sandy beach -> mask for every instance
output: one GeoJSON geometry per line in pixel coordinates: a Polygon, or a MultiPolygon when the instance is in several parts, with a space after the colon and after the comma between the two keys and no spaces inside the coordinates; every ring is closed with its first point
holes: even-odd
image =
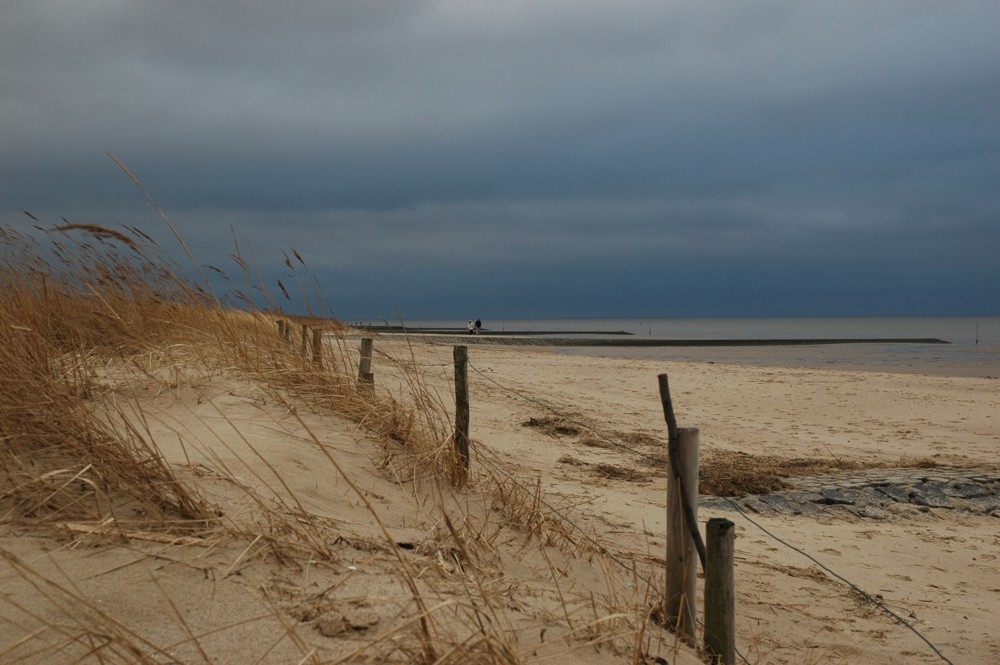
{"type": "MultiPolygon", "coordinates": [[[[471,483],[464,491],[406,478],[365,426],[314,408],[223,367],[210,371],[178,361],[105,378],[109,394],[127,405],[165,458],[229,520],[261,523],[256,539],[207,535],[170,539],[116,525],[60,523],[39,528],[9,520],[0,531],[2,595],[0,653],[4,662],[73,662],[95,658],[94,625],[132,637],[157,662],[416,662],[429,656],[415,632],[429,618],[431,634],[444,635],[471,616],[487,617],[473,657],[434,652],[438,662],[699,663],[695,653],[645,617],[662,595],[666,493],[665,429],[656,376],[667,373],[679,424],[700,429],[702,461],[718,476],[786,475],[794,482],[795,460],[811,460],[808,476],[831,474],[831,488],[865,473],[918,478],[946,470],[963,476],[1000,474],[1000,395],[996,379],[696,361],[600,357],[536,348],[478,345],[470,347],[471,483]],[[482,490],[489,471],[535,502],[533,513],[502,508],[482,490]],[[301,554],[273,543],[299,541],[301,554]],[[500,635],[515,652],[495,650],[500,635]]],[[[703,502],[698,520],[724,516],[735,523],[738,663],[1000,663],[995,616],[1000,607],[999,511],[975,511],[956,503],[951,507],[910,506],[877,518],[860,517],[843,505],[824,505],[811,514],[764,514],[703,502]]],[[[388,337],[377,339],[373,369],[378,393],[405,401],[416,368],[422,388],[446,409],[452,408],[452,346],[388,337]]],[[[356,358],[355,339],[340,342],[356,358]]],[[[456,633],[454,645],[474,644],[456,633]]]]}
{"type": "MultiPolygon", "coordinates": [[[[1000,400],[996,380],[912,374],[603,358],[523,350],[475,348],[472,352],[475,438],[515,460],[525,476],[542,478],[549,492],[585,509],[615,542],[654,548],[662,543],[664,478],[657,475],[622,481],[593,472],[597,464],[643,469],[643,458],[617,449],[581,445],[578,437],[537,435],[517,423],[558,412],[607,433],[636,433],[664,439],[665,428],[656,383],[657,373],[668,373],[679,424],[700,429],[703,458],[725,450],[757,456],[827,460],[850,459],[862,468],[906,466],[923,459],[946,468],[998,470],[1000,400]]],[[[973,515],[959,510],[931,509],[885,520],[864,520],[848,514],[824,514],[816,517],[751,515],[756,524],[812,556],[904,617],[953,662],[999,662],[1000,646],[992,627],[1000,595],[1000,572],[995,551],[998,544],[996,516],[973,515]]],[[[742,650],[759,654],[760,662],[932,662],[940,660],[916,635],[861,599],[851,589],[737,513],[701,509],[700,518],[727,517],[737,523],[737,611],[742,650]]]]}

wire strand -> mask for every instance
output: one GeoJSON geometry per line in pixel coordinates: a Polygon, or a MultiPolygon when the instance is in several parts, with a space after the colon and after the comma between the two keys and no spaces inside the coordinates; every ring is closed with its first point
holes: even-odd
{"type": "Polygon", "coordinates": [[[492,383],[501,389],[514,395],[544,408],[568,422],[581,427],[587,430],[602,441],[618,448],[629,451],[636,455],[661,465],[668,462],[662,458],[645,453],[613,439],[596,429],[591,425],[581,422],[561,412],[554,407],[542,401],[505,386],[483,373],[470,362],[469,367],[487,381],[492,383]]]}
{"type": "MultiPolygon", "coordinates": [[[[591,537],[585,530],[543,499],[537,498],[538,502],[579,533],[593,546],[601,553],[629,573],[646,583],[648,587],[655,589],[652,581],[641,574],[633,567],[617,556],[600,543],[591,537]]],[[[531,489],[524,485],[500,466],[496,465],[493,461],[482,455],[476,449],[477,460],[487,464],[526,492],[530,493],[531,489]]],[[[735,652],[747,665],[751,665],[749,660],[736,647],[735,652]]],[[[696,618],[696,623],[704,629],[704,623],[696,618]]]]}
{"type": "MultiPolygon", "coordinates": [[[[603,440],[616,446],[630,451],[636,454],[662,463],[661,459],[647,455],[622,443],[616,442],[590,426],[571,419],[549,405],[515,390],[509,388],[486,376],[469,362],[468,366],[485,379],[493,383],[500,388],[530,402],[540,405],[571,423],[576,424],[586,429],[603,440]]],[[[543,499],[539,498],[539,502],[578,532],[589,542],[612,561],[645,582],[649,587],[653,587],[653,583],[612,553],[608,549],[588,535],[584,530],[550,504],[543,499]]],[[[501,474],[508,478],[526,492],[531,491],[511,475],[484,456],[480,455],[478,450],[474,450],[478,460],[484,461],[501,474]]],[[[747,665],[751,665],[749,661],[738,648],[734,647],[735,653],[747,665]]],[[[696,623],[704,629],[704,623],[695,617],[696,623]]]]}
{"type": "Polygon", "coordinates": [[[861,595],[869,602],[910,630],[924,642],[942,660],[950,665],[954,665],[931,641],[916,629],[913,625],[891,609],[878,599],[870,595],[848,579],[834,571],[800,548],[787,542],[770,531],[765,527],[748,516],[737,503],[728,497],[721,497],[726,501],[745,519],[777,542],[807,558],[828,574],[842,582],[861,595]]]}
{"type": "MultiPolygon", "coordinates": [[[[827,573],[842,582],[920,638],[941,660],[949,665],[955,665],[933,643],[909,622],[877,599],[843,576],[834,571],[803,550],[782,539],[748,516],[737,503],[728,497],[721,497],[731,504],[741,516],[777,542],[809,559],[827,573]]],[[[482,372],[470,362],[469,366],[481,377],[499,388],[524,400],[542,407],[569,422],[584,428],[603,441],[614,446],[631,452],[636,455],[663,464],[663,459],[645,453],[620,442],[614,440],[588,424],[576,420],[541,400],[505,386],[482,372]]],[[[547,507],[558,516],[580,532],[584,537],[617,563],[627,568],[626,564],[618,559],[552,506],[540,500],[547,507]]],[[[514,478],[488,460],[484,459],[495,469],[502,473],[523,488],[514,478]]],[[[736,650],[739,657],[749,664],[748,659],[736,650]]],[[[651,582],[633,571],[641,579],[651,586],[651,582]]]]}

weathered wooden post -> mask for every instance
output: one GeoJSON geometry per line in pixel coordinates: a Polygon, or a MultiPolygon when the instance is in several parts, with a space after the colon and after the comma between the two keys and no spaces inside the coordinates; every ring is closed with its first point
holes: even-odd
{"type": "Polygon", "coordinates": [[[697,566],[698,562],[695,545],[686,521],[684,506],[685,495],[696,521],[697,516],[698,486],[699,429],[695,428],[678,428],[677,463],[682,475],[678,478],[673,472],[668,476],[666,511],[667,527],[666,558],[666,581],[665,616],[668,624],[691,645],[695,645],[695,621],[697,566]]]}
{"type": "Polygon", "coordinates": [[[735,525],[732,521],[722,518],[713,518],[708,521],[706,536],[707,557],[705,571],[704,617],[704,643],[707,650],[712,656],[712,662],[721,665],[735,665],[735,613],[734,558],[735,525]]]}
{"type": "Polygon", "coordinates": [[[367,337],[361,340],[358,382],[374,385],[374,375],[372,371],[373,338],[367,337]]]}
{"type": "Polygon", "coordinates": [[[665,619],[669,627],[679,633],[692,647],[695,643],[695,606],[697,565],[695,552],[704,569],[705,563],[705,549],[697,522],[699,429],[678,427],[670,394],[668,376],[661,373],[658,378],[661,401],[668,430],[668,454],[670,469],[667,491],[666,511],[667,516],[665,619]]]}
{"type": "Polygon", "coordinates": [[[455,442],[456,450],[466,471],[469,467],[469,429],[470,419],[468,381],[468,346],[455,346],[453,352],[455,372],[456,413],[455,426],[455,442]]]}
{"type": "Polygon", "coordinates": [[[312,332],[312,357],[314,365],[319,369],[322,369],[323,365],[323,356],[322,347],[323,331],[318,328],[314,328],[312,332]]]}
{"type": "Polygon", "coordinates": [[[282,319],[277,319],[276,322],[278,329],[279,339],[284,340],[286,337],[285,330],[286,322],[282,319]]]}
{"type": "Polygon", "coordinates": [[[289,322],[285,320],[282,320],[281,327],[282,338],[285,343],[291,345],[291,326],[289,322]]]}
{"type": "Polygon", "coordinates": [[[305,358],[307,354],[308,338],[308,334],[309,330],[307,324],[301,324],[301,331],[300,354],[305,358]]]}

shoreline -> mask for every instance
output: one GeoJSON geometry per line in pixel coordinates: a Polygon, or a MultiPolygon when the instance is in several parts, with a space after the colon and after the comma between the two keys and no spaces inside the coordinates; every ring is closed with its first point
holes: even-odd
{"type": "Polygon", "coordinates": [[[830,370],[834,371],[971,378],[994,380],[1000,379],[1000,354],[994,354],[987,358],[980,355],[969,355],[959,346],[941,346],[857,344],[811,346],[795,345],[780,346],[776,345],[740,346],[644,347],[524,347],[560,354],[601,358],[643,361],[697,363],[779,369],[830,370]]]}
{"type": "Polygon", "coordinates": [[[374,326],[353,331],[348,337],[355,339],[370,335],[388,342],[405,339],[435,345],[469,346],[473,348],[522,348],[559,354],[668,362],[688,362],[766,367],[824,369],[852,371],[1000,379],[1000,345],[994,343],[974,344],[950,341],[934,336],[895,336],[859,335],[855,336],[763,337],[735,336],[723,338],[701,337],[671,338],[660,336],[649,337],[628,332],[560,331],[518,330],[502,333],[493,331],[470,335],[464,329],[439,327],[415,330],[398,326],[374,326]]]}

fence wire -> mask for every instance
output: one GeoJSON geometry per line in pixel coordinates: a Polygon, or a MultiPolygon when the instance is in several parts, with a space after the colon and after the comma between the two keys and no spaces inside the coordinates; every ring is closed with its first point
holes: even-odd
{"type": "MultiPolygon", "coordinates": [[[[747,515],[736,502],[723,496],[744,519],[781,545],[807,558],[827,573],[861,595],[869,602],[912,632],[930,648],[941,660],[949,665],[955,665],[931,641],[909,622],[877,599],[843,576],[837,573],[800,548],[793,545],[776,535],[747,515]]],[[[663,462],[662,458],[650,455],[612,438],[590,425],[565,414],[546,402],[504,385],[482,372],[469,361],[468,366],[478,375],[502,390],[528,402],[541,407],[568,422],[583,428],[601,440],[608,444],[659,464],[663,462]]],[[[545,506],[562,520],[578,531],[592,544],[613,561],[652,586],[651,582],[610,552],[587,534],[584,530],[552,506],[542,501],[545,506]]],[[[478,454],[477,458],[487,462],[491,467],[525,489],[516,479],[484,456],[478,454]]],[[[747,658],[737,649],[737,655],[749,665],[747,658]]]]}
{"type": "MultiPolygon", "coordinates": [[[[543,407],[566,421],[582,427],[605,442],[661,464],[663,459],[648,455],[613,439],[589,425],[578,421],[567,416],[548,404],[505,386],[484,374],[470,363],[467,365],[480,376],[502,389],[527,401],[543,407]]],[[[634,566],[630,566],[589,535],[585,530],[542,499],[538,501],[559,518],[578,532],[591,544],[612,561],[644,582],[656,591],[652,581],[639,573],[634,566]]],[[[506,477],[526,491],[531,491],[511,475],[484,456],[479,455],[477,450],[477,460],[485,461],[492,468],[506,477]]],[[[734,647],[736,655],[747,665],[751,665],[750,661],[740,651],[738,647],[734,647]]],[[[695,616],[696,623],[704,629],[704,623],[695,616]]]]}
{"type": "Polygon", "coordinates": [[[834,571],[800,548],[789,543],[773,533],[747,515],[737,503],[728,497],[723,497],[743,518],[780,544],[807,558],[824,571],[845,584],[861,595],[869,602],[910,630],[926,644],[939,658],[950,665],[954,665],[930,640],[916,629],[912,624],[888,607],[877,598],[870,595],[848,579],[834,571]]]}

